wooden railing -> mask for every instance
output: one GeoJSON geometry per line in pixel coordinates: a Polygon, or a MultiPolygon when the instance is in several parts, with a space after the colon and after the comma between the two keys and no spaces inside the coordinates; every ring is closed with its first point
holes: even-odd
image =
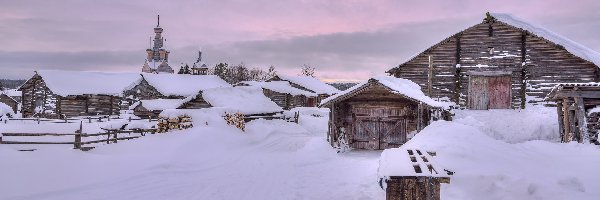
{"type": "Polygon", "coordinates": [[[74,133],[2,133],[0,136],[0,144],[60,144],[73,145],[75,149],[88,150],[94,147],[84,147],[84,145],[106,142],[108,144],[112,143],[116,143],[120,140],[128,140],[137,138],[145,136],[147,133],[154,134],[158,131],[155,129],[142,129],[120,130],[104,130],[107,132],[101,133],[92,133],[94,134],[81,133],[81,128],[74,133]],[[15,141],[7,140],[7,138],[14,137],[56,137],[58,136],[73,136],[74,139],[71,141],[56,141],[15,141]],[[106,136],[106,139],[101,139],[93,138],[93,140],[83,140],[81,139],[92,137],[96,137],[98,136],[106,136]],[[132,133],[136,133],[140,135],[131,136],[132,133]]]}
{"type": "MultiPolygon", "coordinates": [[[[6,124],[10,122],[8,121],[34,121],[38,123],[42,122],[59,123],[76,123],[82,121],[87,123],[98,122],[102,122],[114,120],[123,120],[123,118],[115,117],[99,116],[97,117],[91,117],[71,118],[59,119],[37,118],[9,118],[8,120],[4,120],[2,121],[6,124]]],[[[125,119],[130,122],[133,121],[141,121],[145,120],[150,121],[158,121],[158,119],[144,119],[138,118],[140,119],[130,118],[132,117],[125,119]]]]}

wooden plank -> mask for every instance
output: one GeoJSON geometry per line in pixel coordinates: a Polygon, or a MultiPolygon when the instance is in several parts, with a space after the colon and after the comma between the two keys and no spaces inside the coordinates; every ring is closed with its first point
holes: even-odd
{"type": "Polygon", "coordinates": [[[428,76],[427,85],[428,83],[427,89],[428,93],[426,94],[431,97],[433,89],[432,90],[433,74],[433,57],[434,56],[430,55],[428,57],[429,62],[428,63],[428,76]]]}
{"type": "Polygon", "coordinates": [[[589,139],[589,135],[587,127],[587,123],[586,114],[584,106],[584,102],[582,97],[576,97],[575,100],[576,109],[575,111],[577,119],[578,128],[579,136],[578,138],[580,143],[589,144],[590,140],[589,139]]]}

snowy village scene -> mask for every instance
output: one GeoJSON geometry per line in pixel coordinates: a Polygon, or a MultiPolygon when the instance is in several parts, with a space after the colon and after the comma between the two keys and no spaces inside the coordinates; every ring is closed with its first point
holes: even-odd
{"type": "Polygon", "coordinates": [[[593,0],[474,1],[408,0],[341,1],[325,0],[291,1],[232,1],[228,0],[132,1],[16,1],[0,0],[0,128],[0,200],[233,200],[240,199],[265,200],[599,200],[600,194],[600,2],[593,0]]]}

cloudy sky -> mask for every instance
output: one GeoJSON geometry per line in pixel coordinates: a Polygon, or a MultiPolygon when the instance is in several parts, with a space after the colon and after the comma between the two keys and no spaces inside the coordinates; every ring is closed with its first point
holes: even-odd
{"type": "Polygon", "coordinates": [[[279,73],[298,74],[300,65],[306,64],[316,67],[316,76],[326,80],[361,80],[379,74],[446,37],[465,28],[481,22],[486,11],[509,13],[556,32],[600,52],[600,3],[596,0],[561,1],[552,0],[504,1],[460,0],[393,0],[387,1],[365,0],[305,0],[301,1],[271,0],[232,0],[196,1],[173,0],[169,1],[115,0],[92,1],[80,0],[45,1],[19,0],[0,0],[0,78],[28,78],[37,69],[57,69],[99,71],[140,71],[156,21],[156,15],[160,14],[167,49],[171,51],[170,64],[177,68],[182,63],[194,63],[199,47],[203,52],[203,60],[212,65],[221,62],[236,64],[243,62],[248,66],[266,68],[273,64],[279,73]]]}

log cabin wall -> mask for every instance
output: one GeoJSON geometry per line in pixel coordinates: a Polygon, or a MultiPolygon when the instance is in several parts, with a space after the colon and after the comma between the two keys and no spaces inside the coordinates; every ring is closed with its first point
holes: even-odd
{"type": "Polygon", "coordinates": [[[127,97],[132,96],[134,100],[135,99],[140,100],[148,100],[166,98],[166,96],[165,96],[159,92],[156,88],[151,85],[144,79],[142,79],[139,84],[136,85],[132,88],[124,92],[124,96],[127,97]]]}
{"type": "Polygon", "coordinates": [[[270,99],[278,105],[284,109],[289,110],[290,108],[290,106],[288,100],[288,94],[276,92],[268,89],[264,89],[263,87],[263,91],[264,95],[270,99]]]}
{"type": "Polygon", "coordinates": [[[543,99],[556,83],[599,81],[598,67],[592,63],[572,55],[562,47],[544,39],[499,21],[494,20],[476,25],[456,34],[433,46],[409,61],[389,71],[395,77],[408,79],[420,85],[423,92],[433,98],[451,101],[463,108],[468,106],[469,71],[499,71],[511,73],[511,108],[524,108],[526,103],[537,104],[544,103],[543,99]]]}
{"type": "Polygon", "coordinates": [[[179,105],[178,109],[192,109],[209,108],[213,106],[211,105],[202,98],[202,92],[201,92],[194,97],[194,98],[189,101],[184,103],[180,106],[179,105]]]}
{"type": "Polygon", "coordinates": [[[58,100],[59,96],[54,94],[49,90],[41,76],[36,74],[25,83],[20,89],[22,96],[21,100],[22,104],[22,110],[21,110],[23,117],[31,117],[38,112],[36,112],[36,108],[56,113],[56,104],[58,100]]]}

